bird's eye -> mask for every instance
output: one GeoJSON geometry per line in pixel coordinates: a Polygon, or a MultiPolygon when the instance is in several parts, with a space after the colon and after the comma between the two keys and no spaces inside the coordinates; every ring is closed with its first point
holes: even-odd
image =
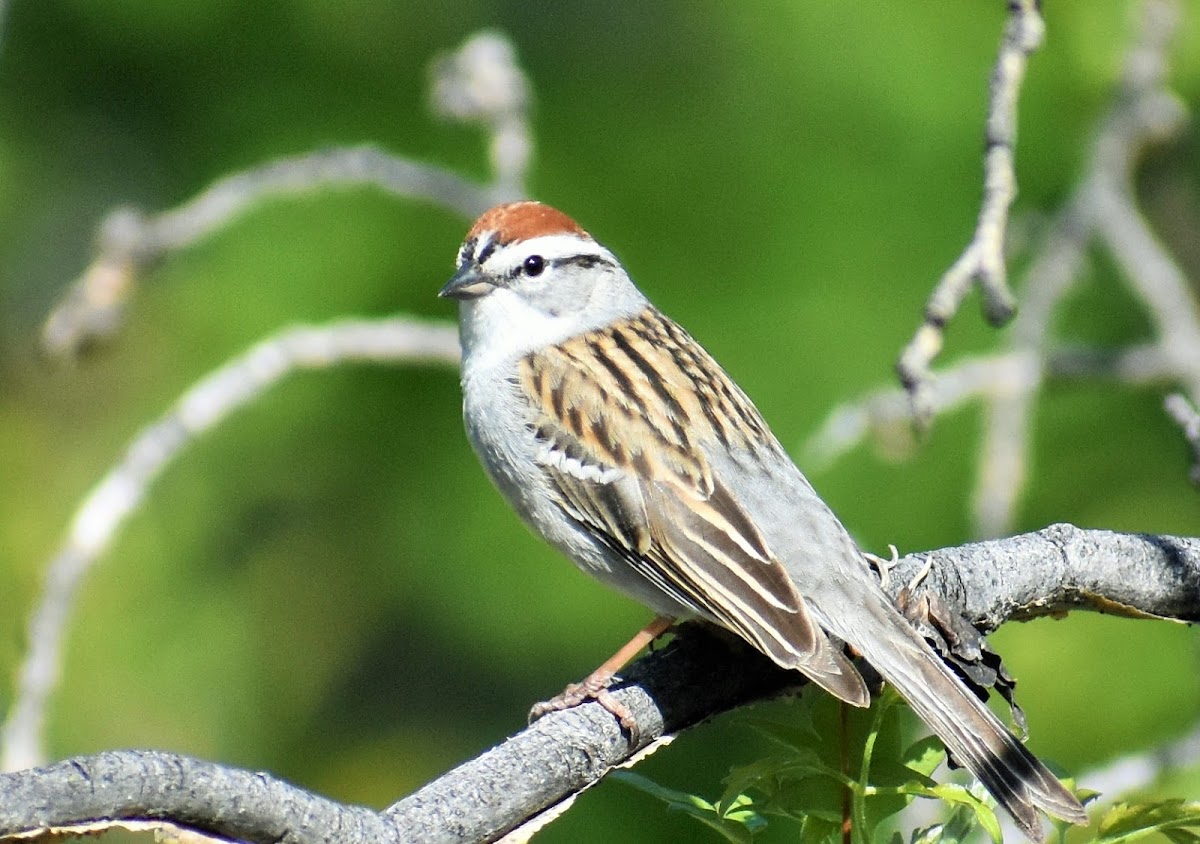
{"type": "Polygon", "coordinates": [[[545,261],[543,257],[539,255],[531,255],[524,260],[523,265],[523,269],[526,274],[531,277],[539,276],[545,270],[545,261]]]}

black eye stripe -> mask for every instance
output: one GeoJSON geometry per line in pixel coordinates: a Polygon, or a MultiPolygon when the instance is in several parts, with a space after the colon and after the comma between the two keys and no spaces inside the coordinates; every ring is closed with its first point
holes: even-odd
{"type": "MultiPolygon", "coordinates": [[[[615,263],[607,258],[597,255],[588,253],[579,254],[550,259],[538,254],[529,255],[519,264],[508,272],[508,278],[515,279],[522,276],[535,277],[541,276],[546,269],[576,266],[588,269],[598,266],[616,267],[615,263]]],[[[490,242],[479,255],[478,262],[482,263],[493,250],[493,246],[490,242]]]]}
{"type": "Polygon", "coordinates": [[[555,259],[549,263],[554,268],[573,265],[582,267],[586,269],[600,265],[613,266],[612,262],[601,256],[593,254],[579,254],[555,259]]]}

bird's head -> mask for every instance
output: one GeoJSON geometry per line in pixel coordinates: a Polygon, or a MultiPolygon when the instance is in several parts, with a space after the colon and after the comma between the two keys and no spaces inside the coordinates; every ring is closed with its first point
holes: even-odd
{"type": "Polygon", "coordinates": [[[471,356],[485,347],[489,355],[515,356],[552,344],[641,311],[646,302],[614,255],[565,214],[549,206],[528,200],[496,206],[474,222],[457,254],[457,272],[438,295],[458,300],[464,353],[471,356]]]}

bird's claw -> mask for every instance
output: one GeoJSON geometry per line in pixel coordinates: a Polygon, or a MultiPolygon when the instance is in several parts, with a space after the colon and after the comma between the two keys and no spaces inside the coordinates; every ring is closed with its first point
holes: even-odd
{"type": "Polygon", "coordinates": [[[569,709],[591,700],[596,702],[617,719],[623,729],[628,732],[632,744],[637,745],[640,734],[635,718],[629,707],[617,700],[609,688],[614,679],[612,674],[592,674],[581,682],[568,685],[562,692],[549,700],[537,703],[531,709],[529,715],[530,723],[552,712],[569,709]]]}
{"type": "Polygon", "coordinates": [[[889,544],[888,547],[891,553],[891,560],[886,560],[870,552],[863,552],[863,556],[876,568],[879,573],[881,584],[885,590],[888,588],[890,571],[895,567],[899,560],[899,553],[897,547],[893,544],[889,544]]]}

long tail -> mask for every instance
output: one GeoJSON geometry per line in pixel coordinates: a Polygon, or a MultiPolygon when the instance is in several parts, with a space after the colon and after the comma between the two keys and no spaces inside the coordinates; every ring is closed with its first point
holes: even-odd
{"type": "Polygon", "coordinates": [[[878,601],[868,598],[869,607],[861,606],[853,615],[853,629],[839,630],[840,625],[830,618],[832,631],[855,646],[886,681],[892,684],[920,718],[936,733],[959,763],[968,768],[1013,818],[1024,834],[1037,843],[1044,840],[1038,810],[1073,823],[1086,823],[1086,812],[1072,793],[1004,726],[997,716],[965,686],[881,593],[878,601]]]}

